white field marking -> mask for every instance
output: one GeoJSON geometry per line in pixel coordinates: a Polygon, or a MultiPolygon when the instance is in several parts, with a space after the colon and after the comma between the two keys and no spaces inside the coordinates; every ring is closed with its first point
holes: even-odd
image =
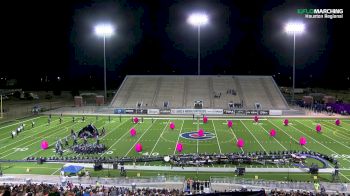
{"type": "MultiPolygon", "coordinates": [[[[36,154],[41,151],[43,150],[40,149],[35,152],[28,156],[26,157],[30,157],[36,154]]],[[[73,127],[71,126],[75,126],[78,124],[74,124],[70,126],[66,128],[67,130],[65,131],[68,131],[68,128],[73,127]]],[[[48,146],[48,147],[52,146],[55,144],[53,143],[48,146]]],[[[97,121],[103,120],[101,119],[97,121]]],[[[102,127],[101,125],[99,128],[102,127]]],[[[52,135],[48,136],[51,137],[51,136],[52,135]]],[[[95,122],[97,122],[96,120],[95,122]]],[[[54,133],[53,135],[55,135],[54,133]]]]}
{"type": "Polygon", "coordinates": [[[184,120],[183,120],[180,130],[177,140],[175,144],[175,146],[173,154],[175,155],[176,151],[176,146],[179,141],[182,130],[184,124],[184,120]]]}
{"type": "MultiPolygon", "coordinates": [[[[271,121],[269,121],[270,123],[278,129],[280,130],[284,133],[289,136],[289,138],[293,140],[298,143],[299,143],[299,141],[295,139],[290,135],[286,132],[284,131],[283,131],[284,130],[278,127],[280,126],[278,126],[274,123],[271,121]]],[[[304,145],[305,149],[310,150],[305,146],[304,145]]]]}
{"type": "Polygon", "coordinates": [[[25,122],[35,120],[33,119],[42,118],[40,117],[42,116],[33,118],[23,121],[8,125],[1,127],[0,128],[1,129],[12,126],[18,124],[25,122]]]}
{"type": "MultiPolygon", "coordinates": [[[[254,125],[260,125],[264,123],[255,123],[254,121],[254,125]]],[[[222,123],[223,125],[227,125],[227,123],[222,123]]],[[[239,121],[238,119],[234,119],[236,120],[235,121],[239,121]]],[[[246,119],[241,119],[244,120],[248,120],[246,119]]],[[[231,120],[232,121],[234,121],[235,120],[231,120]]],[[[226,119],[221,119],[224,120],[226,119]]],[[[228,121],[227,119],[226,121],[228,121]]],[[[212,120],[212,119],[211,118],[211,120],[212,120]]],[[[215,120],[215,119],[214,118],[214,120],[215,120]]],[[[266,119],[265,118],[265,120],[266,120],[266,119]]]]}
{"type": "Polygon", "coordinates": [[[50,174],[53,175],[62,169],[60,168],[57,169],[57,170],[50,174]]]}
{"type": "MultiPolygon", "coordinates": [[[[235,139],[237,143],[238,139],[235,134],[231,126],[230,128],[229,128],[231,132],[235,138],[235,139]]],[[[244,153],[244,152],[243,148],[240,148],[243,153],[244,153]]],[[[228,123],[228,120],[227,121],[228,123]]],[[[227,124],[227,123],[226,122],[226,124],[227,124]]]]}
{"type": "MultiPolygon", "coordinates": [[[[326,146],[317,140],[312,137],[309,136],[306,132],[302,132],[296,128],[294,127],[292,127],[292,128],[305,135],[306,135],[314,141],[320,144],[327,149],[332,152],[338,155],[340,153],[338,153],[331,149],[326,146]]],[[[350,162],[348,159],[344,159],[349,162],[350,162]]],[[[293,138],[297,143],[298,141],[293,138]]],[[[308,151],[309,149],[304,146],[308,151]]],[[[275,124],[271,122],[273,124],[276,126],[275,124]]],[[[282,130],[281,128],[280,130],[282,130]]]]}
{"type": "MultiPolygon", "coordinates": [[[[123,135],[108,148],[105,152],[100,155],[100,157],[101,157],[107,153],[107,152],[111,150],[113,146],[117,144],[127,133],[129,133],[127,130],[123,135]]],[[[124,121],[124,122],[119,125],[114,129],[104,136],[104,137],[111,133],[115,130],[116,130],[127,122],[129,121],[127,120],[124,121]]],[[[134,126],[132,127],[136,127],[139,123],[138,123],[134,126]]],[[[103,139],[102,137],[101,139],[103,139]]]]}
{"type": "Polygon", "coordinates": [[[156,142],[149,155],[150,156],[153,152],[157,145],[160,140],[160,139],[164,133],[165,129],[167,128],[169,123],[170,123],[169,119],[168,121],[164,128],[163,129],[161,134],[158,138],[156,142]]]}
{"type": "MultiPolygon", "coordinates": [[[[268,121],[276,127],[276,128],[281,130],[291,138],[297,142],[299,142],[291,136],[276,125],[271,121],[268,121]]],[[[340,172],[338,173],[345,178],[349,181],[350,181],[350,179],[345,176],[345,175],[340,172]]],[[[310,151],[310,149],[305,146],[304,146],[306,150],[310,151]]],[[[333,168],[331,165],[329,166],[332,168],[333,168]]],[[[338,154],[337,152],[336,154],[338,154]]],[[[345,160],[347,160],[346,158],[345,160]]]]}
{"type": "MultiPolygon", "coordinates": [[[[286,148],[285,149],[285,145],[284,147],[274,136],[273,139],[275,139],[285,150],[289,150],[286,148]]],[[[265,132],[269,134],[269,133],[264,127],[260,125],[260,126],[264,131],[265,129],[265,132]]]]}
{"type": "MultiPolygon", "coordinates": [[[[348,132],[350,131],[350,130],[343,127],[342,126],[338,126],[334,125],[331,123],[327,121],[323,121],[330,124],[331,125],[324,125],[332,128],[339,129],[337,128],[343,129],[348,132]]],[[[345,133],[348,134],[350,133],[345,133]]]]}
{"type": "MultiPolygon", "coordinates": [[[[246,121],[250,121],[254,122],[254,119],[252,118],[237,118],[231,119],[231,118],[227,116],[228,117],[222,118],[214,118],[214,117],[207,120],[221,121],[226,120],[239,121],[241,120],[246,121]]],[[[189,118],[185,117],[181,118],[180,116],[180,118],[174,117],[156,117],[158,118],[153,118],[155,121],[156,119],[159,120],[184,120],[193,121],[193,118],[191,117],[187,117],[189,118]]],[[[270,119],[262,118],[264,119],[259,119],[259,121],[266,121],[270,119]]],[[[151,120],[152,118],[144,118],[144,120],[151,120]]]]}
{"type": "MultiPolygon", "coordinates": [[[[56,132],[45,137],[43,138],[51,137],[57,134],[62,134],[62,132],[58,131],[56,131],[56,132]]],[[[0,159],[1,159],[17,152],[13,152],[11,153],[10,153],[2,157],[0,157],[0,159]]],[[[36,143],[37,142],[39,141],[34,141],[36,142],[33,142],[25,146],[26,147],[28,147],[36,143]]],[[[35,154],[40,151],[41,151],[43,150],[39,150],[29,156],[26,157],[29,157],[35,154]]],[[[30,140],[24,143],[25,144],[29,142],[33,141],[34,140],[30,140]]],[[[73,126],[75,126],[75,124],[72,125],[68,127],[67,128],[67,129],[73,126]]],[[[53,145],[52,143],[50,146],[49,144],[49,147],[53,145]]],[[[8,150],[4,152],[10,151],[8,150]]],[[[24,160],[26,158],[25,156],[24,160]]],[[[35,140],[37,139],[36,137],[35,140]]]]}
{"type": "MultiPolygon", "coordinates": [[[[340,141],[334,140],[334,139],[330,137],[325,134],[322,134],[322,136],[324,136],[340,144],[349,149],[350,149],[350,147],[347,146],[342,143],[338,142],[340,141]]],[[[296,121],[304,126],[309,128],[312,129],[312,128],[302,123],[300,123],[297,119],[296,121]]],[[[319,142],[316,140],[319,144],[321,142],[319,142]]],[[[307,120],[311,122],[313,121],[307,120]]]]}
{"type": "MultiPolygon", "coordinates": [[[[344,137],[341,139],[349,139],[350,137],[349,133],[344,132],[338,129],[334,129],[333,131],[333,135],[334,135],[338,137],[344,137]],[[339,136],[340,135],[342,136],[339,136]]],[[[323,124],[323,126],[327,127],[332,132],[333,127],[329,125],[323,124]]],[[[343,141],[345,142],[343,143],[349,143],[347,142],[343,141]]],[[[341,128],[343,127],[338,127],[341,128]]]]}
{"type": "MultiPolygon", "coordinates": [[[[155,124],[151,124],[146,130],[138,139],[132,146],[129,150],[123,157],[124,158],[128,155],[137,143],[138,143],[145,133],[149,132],[147,131],[155,124]]],[[[156,119],[155,121],[157,121],[156,119]]]]}
{"type": "Polygon", "coordinates": [[[212,120],[211,121],[213,125],[214,130],[216,135],[217,142],[219,149],[221,155],[222,153],[221,148],[218,138],[217,132],[214,124],[212,120]]]}
{"type": "MultiPolygon", "coordinates": [[[[47,125],[46,123],[43,124],[36,127],[33,128],[35,129],[39,127],[41,127],[47,125]]],[[[12,136],[7,136],[9,137],[6,137],[0,140],[1,141],[7,139],[8,139],[12,136]]],[[[33,131],[31,130],[33,129],[29,129],[24,132],[26,132],[30,130],[33,132],[31,133],[38,131],[39,130],[33,130],[33,131]]],[[[52,122],[58,121],[58,119],[53,121],[52,122]]],[[[1,149],[4,147],[0,148],[1,149]]],[[[31,135],[30,137],[32,137],[31,135]]]]}
{"type": "MultiPolygon", "coordinates": [[[[197,151],[197,155],[199,152],[199,143],[198,138],[196,143],[197,151]]],[[[197,131],[199,131],[199,118],[197,118],[197,131]]]]}
{"type": "MultiPolygon", "coordinates": [[[[28,140],[30,141],[24,142],[25,143],[29,142],[33,140],[33,134],[32,136],[31,134],[30,136],[25,137],[20,140],[16,140],[16,141],[9,144],[5,146],[2,146],[0,149],[2,149],[14,144],[15,144],[29,138],[32,138],[32,139],[28,140]]],[[[45,133],[50,132],[53,130],[55,130],[55,128],[63,124],[60,124],[49,128],[45,133]]],[[[37,129],[39,130],[33,131],[30,133],[35,133],[40,131],[42,129],[37,129]]],[[[18,135],[15,137],[19,137],[18,135]]],[[[3,151],[6,152],[8,151],[3,151]]],[[[22,142],[21,144],[23,144],[22,142]]]]}
{"type": "Polygon", "coordinates": [[[255,135],[251,133],[251,132],[243,122],[241,120],[241,122],[248,131],[255,139],[262,148],[267,154],[268,156],[269,154],[259,141],[255,136],[255,135]]]}

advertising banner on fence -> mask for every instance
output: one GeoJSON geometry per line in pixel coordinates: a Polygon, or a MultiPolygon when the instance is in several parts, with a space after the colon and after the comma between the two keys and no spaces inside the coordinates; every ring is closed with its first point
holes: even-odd
{"type": "Polygon", "coordinates": [[[125,114],[125,109],[123,108],[117,108],[114,110],[114,114],[125,114]]]}
{"type": "Polygon", "coordinates": [[[125,109],[125,113],[128,114],[135,114],[136,112],[136,110],[134,109],[125,109]]]}
{"type": "Polygon", "coordinates": [[[259,115],[269,115],[269,110],[259,110],[258,114],[259,112],[259,115]]]}
{"type": "Polygon", "coordinates": [[[246,115],[246,110],[235,110],[235,115],[246,115]]]}
{"type": "Polygon", "coordinates": [[[204,114],[219,115],[223,114],[223,109],[171,109],[171,114],[175,114],[184,115],[189,114],[187,115],[192,114],[204,114]]]}
{"type": "Polygon", "coordinates": [[[151,114],[156,115],[160,114],[160,110],[158,109],[148,109],[147,112],[147,114],[151,114]]]}
{"type": "Polygon", "coordinates": [[[147,109],[136,109],[136,114],[147,114],[147,109]]]}
{"type": "Polygon", "coordinates": [[[246,110],[246,115],[258,115],[258,111],[256,110],[246,110]]]}
{"type": "Polygon", "coordinates": [[[276,116],[281,116],[282,114],[282,110],[269,110],[269,115],[276,116]]]}
{"type": "Polygon", "coordinates": [[[169,109],[162,109],[158,112],[161,114],[171,114],[171,110],[169,109]]]}
{"type": "Polygon", "coordinates": [[[234,114],[234,110],[223,110],[223,113],[226,114],[234,114]]]}

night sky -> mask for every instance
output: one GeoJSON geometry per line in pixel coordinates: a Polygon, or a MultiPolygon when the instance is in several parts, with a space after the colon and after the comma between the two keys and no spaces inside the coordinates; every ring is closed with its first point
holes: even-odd
{"type": "MultiPolygon", "coordinates": [[[[350,88],[350,69],[347,45],[349,45],[349,25],[344,1],[286,1],[272,0],[268,1],[196,0],[171,1],[159,0],[81,1],[10,1],[2,5],[2,52],[0,78],[17,78],[19,87],[27,89],[42,89],[47,86],[46,82],[67,90],[74,88],[85,89],[103,89],[103,40],[94,34],[94,25],[103,22],[109,22],[116,28],[114,36],[107,39],[106,51],[107,61],[107,80],[109,89],[116,89],[126,74],[160,74],[197,75],[197,29],[187,23],[187,16],[194,11],[205,11],[209,17],[209,24],[201,29],[201,74],[209,75],[273,75],[279,85],[291,86],[293,38],[284,32],[284,24],[291,20],[303,21],[306,26],[306,32],[296,38],[296,87],[307,87],[350,88]],[[295,13],[298,8],[344,8],[344,19],[307,19],[295,13]]],[[[0,85],[5,84],[2,79],[0,85]]]]}

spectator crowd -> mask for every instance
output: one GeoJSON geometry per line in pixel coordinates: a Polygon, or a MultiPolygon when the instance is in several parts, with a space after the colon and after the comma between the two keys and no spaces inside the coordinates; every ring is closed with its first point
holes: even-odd
{"type": "MultiPolygon", "coordinates": [[[[74,185],[68,182],[66,186],[62,186],[55,184],[0,184],[0,196],[109,196],[148,195],[176,196],[183,195],[189,195],[196,194],[196,192],[184,191],[176,189],[157,188],[115,187],[117,186],[108,187],[102,186],[98,183],[92,187],[92,185],[84,187],[81,185],[74,185]]],[[[324,196],[333,195],[342,196],[347,194],[341,193],[326,193],[325,190],[316,191],[316,192],[312,190],[308,191],[302,190],[283,190],[273,189],[268,191],[263,189],[255,191],[242,188],[242,189],[220,192],[215,192],[210,195],[254,195],[281,196],[324,196]]],[[[199,182],[193,183],[192,186],[197,186],[197,184],[207,186],[208,186],[209,182],[205,181],[203,183],[199,182]]]]}

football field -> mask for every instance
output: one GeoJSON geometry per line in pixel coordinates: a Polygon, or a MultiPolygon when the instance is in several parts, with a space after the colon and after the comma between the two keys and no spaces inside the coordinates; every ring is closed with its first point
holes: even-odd
{"type": "MultiPolygon", "coordinates": [[[[106,134],[100,138],[100,142],[106,145],[108,150],[100,154],[89,155],[95,157],[130,157],[168,155],[176,154],[176,143],[183,143],[183,153],[219,153],[264,151],[268,154],[275,151],[286,151],[290,150],[305,151],[310,150],[335,157],[339,161],[342,179],[350,181],[350,119],[341,119],[341,126],[336,126],[333,119],[295,118],[290,118],[288,127],[283,125],[283,118],[267,118],[261,117],[259,123],[254,123],[251,117],[241,118],[233,118],[219,119],[210,116],[207,123],[203,123],[201,118],[157,118],[153,119],[146,117],[138,123],[134,124],[131,117],[113,117],[109,118],[105,116],[85,116],[85,121],[81,121],[81,116],[76,116],[74,123],[71,116],[62,116],[63,122],[59,123],[59,116],[53,116],[49,125],[47,116],[40,116],[22,120],[0,125],[0,160],[18,160],[30,157],[47,157],[58,156],[53,149],[58,138],[63,138],[70,135],[71,130],[78,131],[90,123],[94,124],[99,130],[105,128],[106,134]],[[22,123],[26,124],[24,130],[12,139],[11,134],[22,123]],[[40,144],[42,140],[48,141],[50,147],[46,150],[42,150],[40,144]],[[198,129],[204,129],[205,138],[200,139],[196,138],[198,129]],[[238,138],[244,139],[244,148],[238,148],[236,144],[238,138]],[[141,143],[143,147],[142,153],[136,152],[134,147],[137,143],[141,143]],[[299,144],[299,137],[305,137],[308,141],[304,147],[299,144]],[[317,133],[315,127],[319,123],[322,127],[321,133],[317,133]],[[270,136],[270,129],[276,129],[276,137],[270,136]],[[136,135],[132,137],[129,130],[134,127],[136,131],[136,135]],[[227,120],[233,120],[232,129],[227,126],[227,120]],[[175,122],[175,129],[169,129],[170,122],[175,122]],[[35,125],[32,129],[31,121],[35,121],[35,125]]],[[[77,156],[68,147],[64,152],[64,156],[77,156]]],[[[88,142],[95,142],[93,138],[88,142]]],[[[72,145],[72,139],[68,143],[72,145]]],[[[80,139],[77,143],[83,143],[80,139]]]]}

